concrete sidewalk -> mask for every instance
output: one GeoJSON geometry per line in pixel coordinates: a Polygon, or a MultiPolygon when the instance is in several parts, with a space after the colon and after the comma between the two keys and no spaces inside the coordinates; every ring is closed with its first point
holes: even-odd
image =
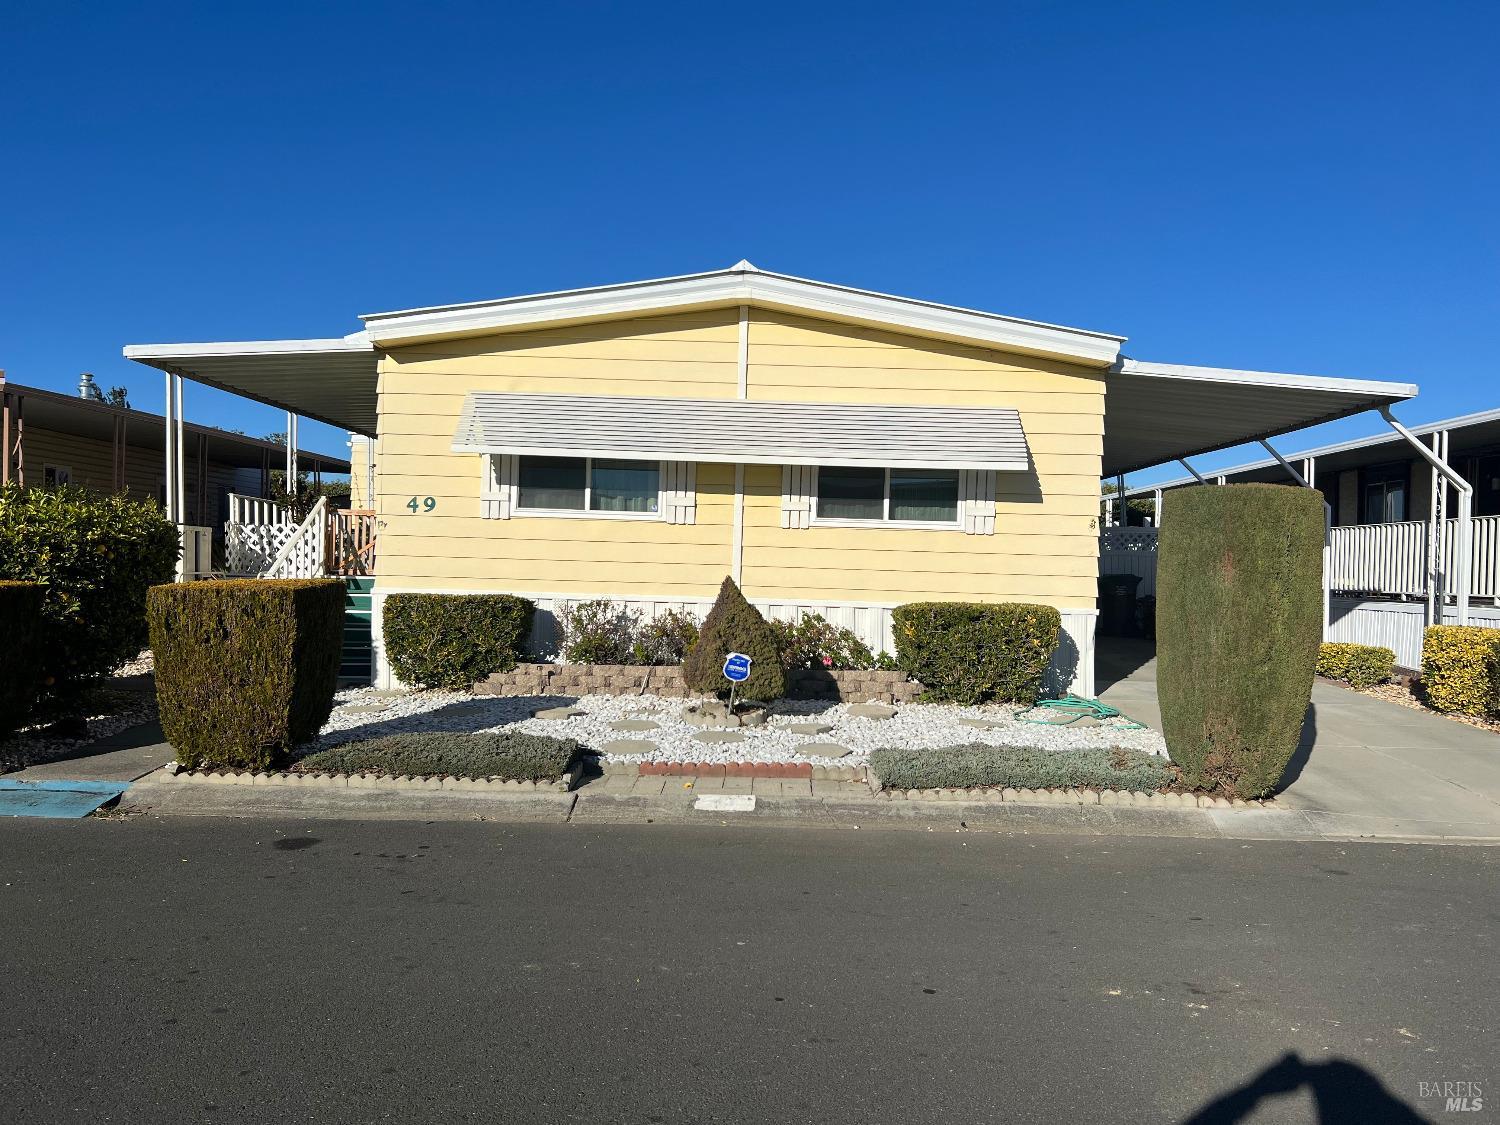
{"type": "Polygon", "coordinates": [[[121,731],[90,744],[81,755],[32,766],[3,776],[8,780],[31,781],[73,780],[133,782],[164,766],[175,758],[173,748],[166,743],[160,725],[153,721],[121,731]]]}
{"type": "MultiPolygon", "coordinates": [[[[1327,835],[1349,837],[1467,839],[1500,837],[1500,736],[1457,721],[1380,700],[1319,680],[1315,685],[1302,743],[1289,768],[1289,784],[1277,797],[1277,804],[1302,815],[1310,825],[1327,835]]],[[[1101,699],[1141,722],[1161,730],[1154,649],[1148,642],[1102,638],[1098,668],[1101,699]]]]}

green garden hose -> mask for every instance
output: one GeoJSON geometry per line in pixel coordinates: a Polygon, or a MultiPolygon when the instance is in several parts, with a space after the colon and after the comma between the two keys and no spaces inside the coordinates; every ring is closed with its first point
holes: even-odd
{"type": "Polygon", "coordinates": [[[1018,715],[1019,721],[1036,725],[1065,726],[1085,717],[1101,720],[1116,718],[1123,719],[1127,725],[1124,729],[1144,729],[1145,725],[1130,719],[1117,709],[1096,699],[1089,699],[1070,694],[1057,699],[1043,700],[1018,715]],[[1059,718],[1028,718],[1024,716],[1040,711],[1050,715],[1067,716],[1059,718]]]}

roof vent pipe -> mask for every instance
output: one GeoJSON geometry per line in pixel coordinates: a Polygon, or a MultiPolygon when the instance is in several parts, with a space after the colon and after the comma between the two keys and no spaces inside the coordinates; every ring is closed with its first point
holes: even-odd
{"type": "Polygon", "coordinates": [[[78,390],[78,397],[85,400],[99,402],[105,402],[105,397],[94,382],[92,373],[81,373],[79,377],[78,390]]]}

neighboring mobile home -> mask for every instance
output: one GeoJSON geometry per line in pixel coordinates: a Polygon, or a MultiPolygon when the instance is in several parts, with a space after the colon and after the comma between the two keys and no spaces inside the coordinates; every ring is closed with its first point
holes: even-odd
{"type": "Polygon", "coordinates": [[[1067,635],[1055,661],[1054,686],[1092,693],[1100,478],[1399,401],[1416,393],[1413,385],[1140,363],[1119,355],[1123,338],[768,273],[742,262],[728,270],[624,285],[364,316],[365,330],[340,339],[128,346],[127,357],[371,436],[379,539],[374,571],[377,669],[379,600],[393,591],[512,592],[540,603],[538,643],[547,643],[551,611],[561,602],[608,596],[652,613],[674,606],[705,611],[726,573],[770,616],[816,612],[854,629],[875,649],[893,650],[890,608],[915,600],[1031,601],[1059,608],[1067,635]]]}
{"type": "MultiPolygon", "coordinates": [[[[0,482],[32,487],[72,485],[95,491],[124,493],[166,506],[165,420],[160,414],[109,404],[93,396],[91,377],[81,376],[78,396],[10,382],[0,374],[0,482]]],[[[284,451],[282,444],[185,422],[183,445],[185,505],[181,525],[201,529],[222,560],[224,527],[231,514],[231,496],[270,497],[270,470],[282,467],[284,451]]],[[[298,462],[301,469],[316,474],[349,472],[348,461],[303,451],[298,462]]],[[[207,556],[188,571],[208,570],[207,556]]]]}

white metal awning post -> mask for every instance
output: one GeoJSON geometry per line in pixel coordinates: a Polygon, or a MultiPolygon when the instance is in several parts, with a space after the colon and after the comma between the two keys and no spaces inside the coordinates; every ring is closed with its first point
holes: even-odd
{"type": "Polygon", "coordinates": [[[1438,472],[1454,487],[1458,495],[1458,514],[1455,541],[1455,572],[1454,587],[1458,625],[1469,624],[1469,602],[1471,582],[1471,562],[1470,553],[1473,486],[1452,468],[1444,457],[1431,450],[1393,416],[1388,406],[1383,406],[1378,410],[1387,423],[1438,472]]]}
{"type": "MultiPolygon", "coordinates": [[[[1322,633],[1324,641],[1330,640],[1331,622],[1331,531],[1333,524],[1332,506],[1324,497],[1323,504],[1325,519],[1324,539],[1322,551],[1322,633]]],[[[1260,443],[1301,487],[1312,488],[1312,460],[1304,460],[1304,473],[1297,470],[1265,439],[1261,439],[1260,443]]]]}

